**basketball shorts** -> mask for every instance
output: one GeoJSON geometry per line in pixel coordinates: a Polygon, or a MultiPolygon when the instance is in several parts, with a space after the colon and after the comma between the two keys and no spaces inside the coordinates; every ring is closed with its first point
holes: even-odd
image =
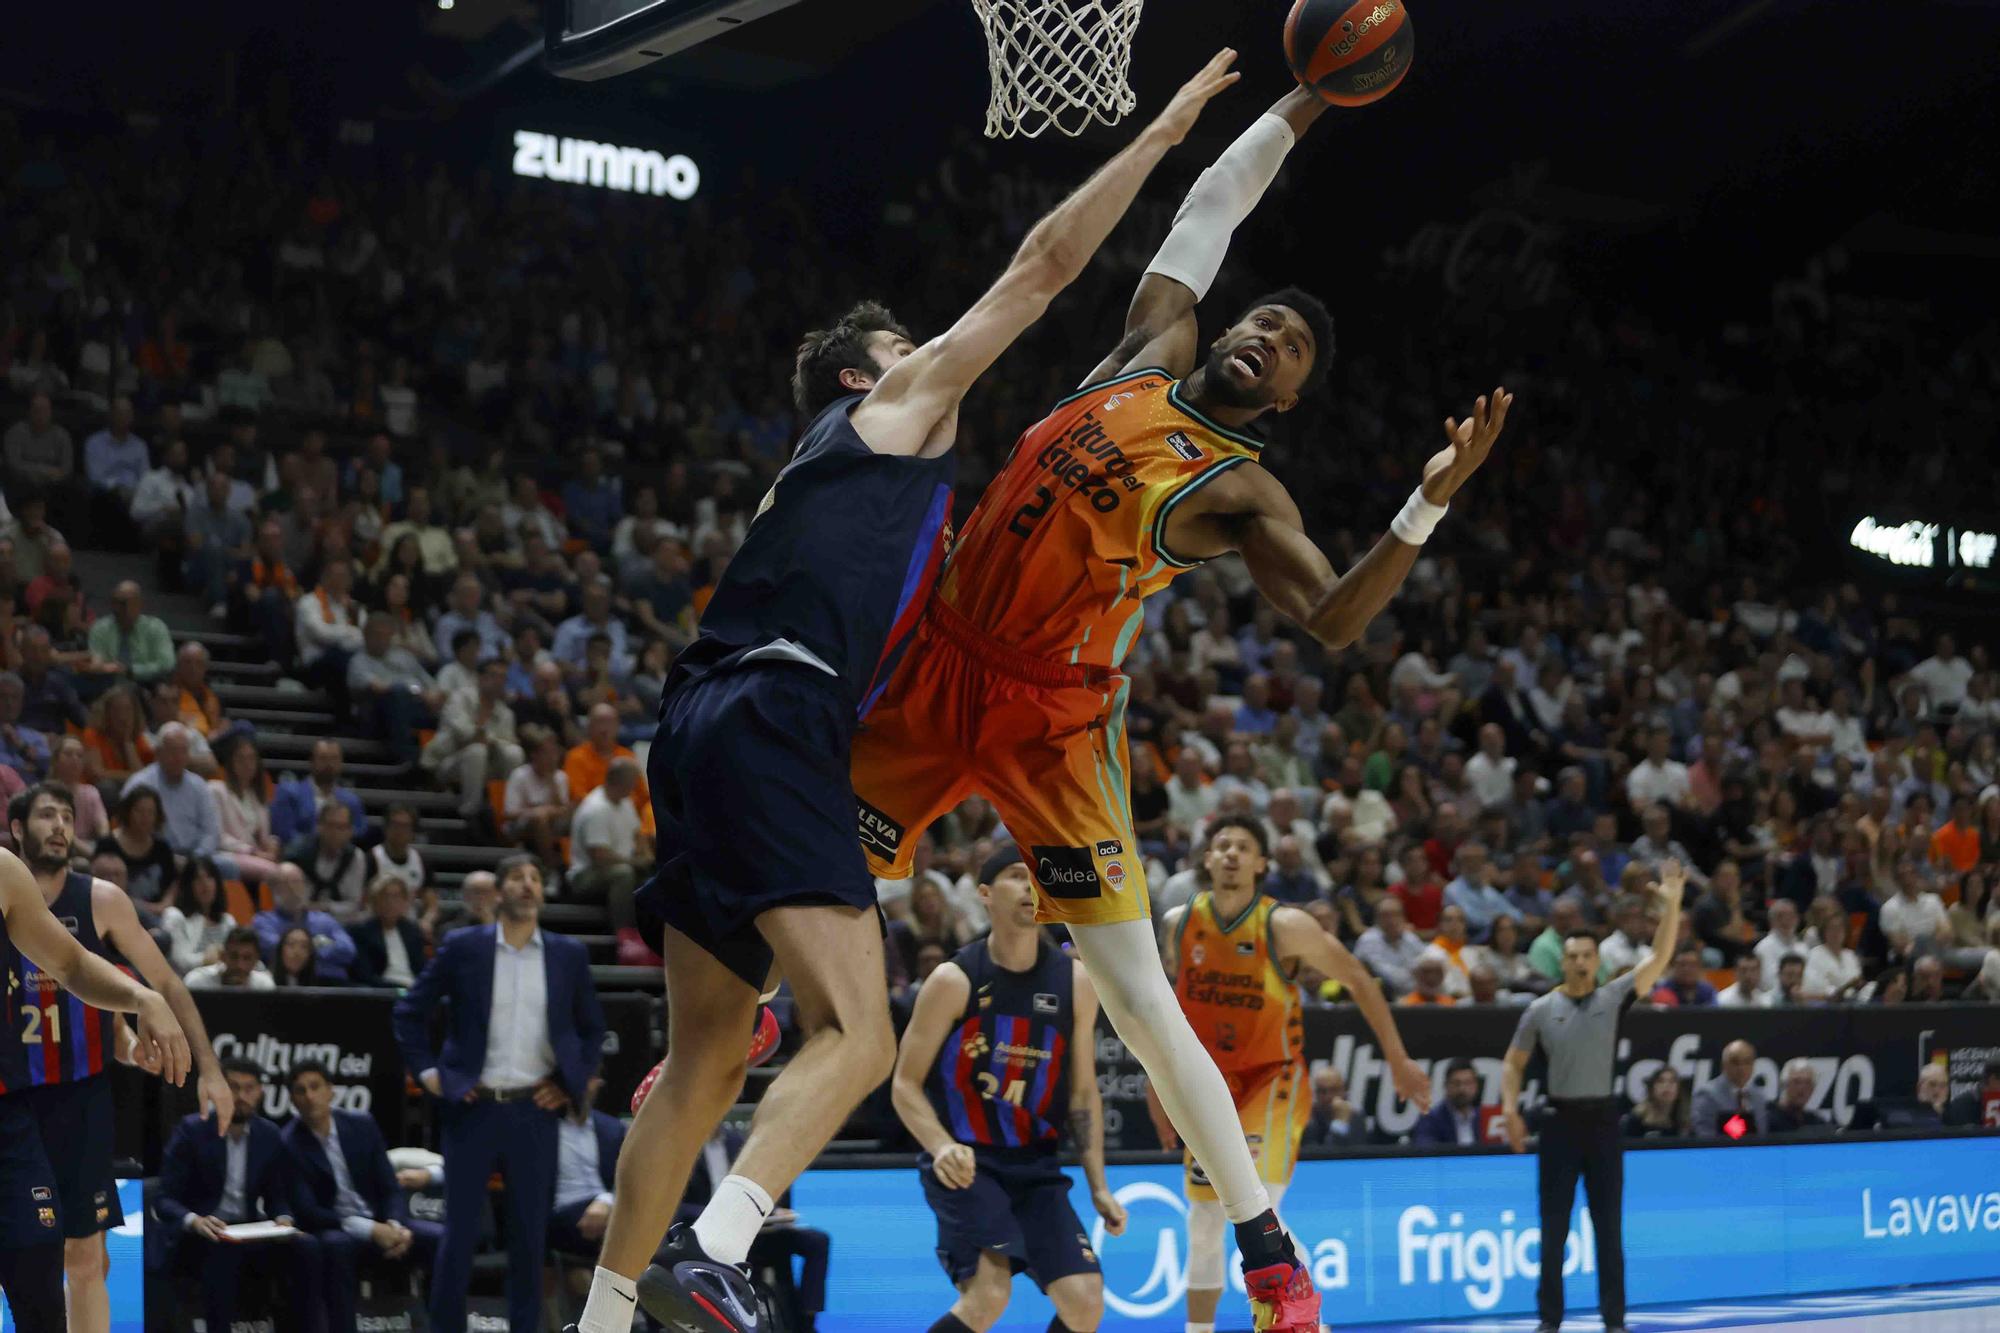
{"type": "Polygon", "coordinates": [[[1123,727],[1128,678],[1110,669],[1045,661],[998,644],[944,604],[933,599],[910,652],[854,739],[853,767],[861,840],[875,874],[892,879],[909,876],[916,843],[928,825],[975,792],[991,801],[1037,880],[1040,920],[1078,926],[1148,919],[1150,910],[1143,865],[1131,826],[1127,746],[1123,727]]]}
{"type": "Polygon", "coordinates": [[[0,1250],[13,1250],[62,1242],[67,1234],[62,1220],[63,1204],[37,1119],[21,1092],[0,1095],[0,1250]]]}
{"type": "MultiPolygon", "coordinates": [[[[1247,1079],[1226,1075],[1235,1100],[1243,1133],[1264,1184],[1288,1185],[1297,1163],[1299,1147],[1310,1117],[1310,1100],[1304,1068],[1296,1064],[1283,1064],[1255,1072],[1247,1079]]],[[[1216,1201],[1217,1194],[1192,1154],[1184,1151],[1187,1198],[1196,1201],[1216,1201]]]]}
{"type": "Polygon", "coordinates": [[[664,924],[689,937],[748,984],[763,989],[773,956],[755,924],[758,916],[777,907],[824,904],[874,909],[876,890],[854,833],[855,797],[848,773],[854,725],[854,706],[836,679],[806,664],[762,662],[686,681],[664,701],[647,773],[657,831],[658,870],[635,896],[641,932],[658,952],[664,924]]]}
{"type": "Polygon", "coordinates": [[[1101,1271],[1087,1232],[1070,1201],[1071,1182],[1052,1154],[1025,1161],[1008,1161],[981,1154],[973,1184],[964,1189],[946,1189],[933,1174],[929,1153],[918,1158],[924,1195],[937,1220],[937,1256],[954,1286],[963,1283],[975,1273],[982,1251],[994,1251],[1008,1259],[1011,1273],[1028,1272],[1042,1289],[1068,1276],[1101,1271]]]}
{"type": "Polygon", "coordinates": [[[112,1165],[115,1135],[112,1081],[104,1074],[73,1082],[25,1088],[19,1093],[38,1121],[42,1145],[54,1172],[64,1234],[68,1237],[87,1237],[116,1228],[125,1222],[112,1165]]]}

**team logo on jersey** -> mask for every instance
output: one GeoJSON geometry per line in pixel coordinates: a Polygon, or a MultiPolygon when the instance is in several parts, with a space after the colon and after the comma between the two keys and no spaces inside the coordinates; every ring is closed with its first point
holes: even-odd
{"type": "Polygon", "coordinates": [[[1183,459],[1190,462],[1200,461],[1205,455],[1203,450],[1184,432],[1175,431],[1167,435],[1167,444],[1183,459]]]}
{"type": "Polygon", "coordinates": [[[31,1191],[31,1198],[36,1202],[51,1202],[53,1198],[52,1190],[47,1187],[33,1187],[31,1191]]]}
{"type": "Polygon", "coordinates": [[[962,1053],[965,1058],[975,1060],[982,1058],[987,1054],[990,1048],[989,1040],[985,1033],[981,1031],[975,1033],[963,1042],[962,1053]]]}
{"type": "Polygon", "coordinates": [[[1199,942],[1192,946],[1190,958],[1192,963],[1196,966],[1204,965],[1206,955],[1205,946],[1199,942]]]}
{"type": "Polygon", "coordinates": [[[1122,841],[1114,840],[1104,840],[1097,842],[1095,847],[1096,855],[1100,857],[1113,857],[1123,854],[1122,841]]]}
{"type": "Polygon", "coordinates": [[[79,934],[80,929],[79,919],[74,916],[62,916],[57,918],[60,923],[73,935],[79,934]]]}
{"type": "Polygon", "coordinates": [[[1055,1014],[1059,1012],[1060,1004],[1058,997],[1051,993],[1036,993],[1033,998],[1033,1008],[1036,1013],[1043,1014],[1055,1014]]]}
{"type": "Polygon", "coordinates": [[[1062,899],[1089,899],[1101,897],[1102,885],[1089,849],[1082,847],[1036,845],[1030,848],[1036,867],[1037,883],[1052,897],[1062,899]]]}
{"type": "Polygon", "coordinates": [[[857,799],[858,825],[859,836],[865,850],[871,851],[884,859],[895,860],[904,834],[904,827],[865,801],[857,799]]]}
{"type": "Polygon", "coordinates": [[[1106,863],[1101,872],[1104,882],[1115,892],[1122,892],[1125,883],[1126,873],[1123,868],[1121,862],[1113,860],[1106,863]]]}
{"type": "Polygon", "coordinates": [[[56,1217],[55,1210],[51,1207],[40,1207],[37,1211],[39,1225],[52,1229],[56,1224],[56,1217]]]}

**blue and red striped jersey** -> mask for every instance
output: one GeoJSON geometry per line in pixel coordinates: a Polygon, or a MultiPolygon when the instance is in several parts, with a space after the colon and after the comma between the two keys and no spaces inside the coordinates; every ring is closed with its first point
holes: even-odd
{"type": "MultiPolygon", "coordinates": [[[[86,1004],[13,948],[8,961],[9,1025],[21,1055],[21,1084],[8,1080],[8,1088],[76,1082],[102,1073],[115,1054],[115,1014],[86,1004]]],[[[98,935],[91,907],[91,876],[71,871],[50,910],[86,950],[116,961],[113,949],[98,935]]]]}
{"type": "Polygon", "coordinates": [[[954,960],[973,983],[965,1011],[945,1041],[927,1083],[927,1092],[939,1117],[959,1142],[983,1148],[1039,1148],[1053,1153],[1059,1144],[1069,1105],[1069,1063],[1074,1024],[1073,965],[1069,957],[1043,941],[1032,969],[1015,973],[996,966],[983,938],[963,948],[954,960]]]}

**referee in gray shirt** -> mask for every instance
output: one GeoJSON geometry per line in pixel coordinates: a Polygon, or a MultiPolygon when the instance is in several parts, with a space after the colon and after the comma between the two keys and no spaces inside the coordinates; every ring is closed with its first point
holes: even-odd
{"type": "Polygon", "coordinates": [[[1625,1292],[1622,1241],[1622,1159],[1619,1128],[1620,1106],[1614,1094],[1614,1067],[1618,1026],[1623,1013],[1638,996],[1649,996],[1667,965],[1677,937],[1685,873],[1679,861],[1667,860],[1661,866],[1662,882],[1651,887],[1661,914],[1648,957],[1634,969],[1598,986],[1599,950],[1594,935],[1572,931],[1563,944],[1561,986],[1534,1001],[1524,1013],[1503,1064],[1502,1101],[1507,1139],[1515,1152],[1524,1151],[1528,1135],[1519,1107],[1524,1070],[1539,1046],[1547,1055],[1547,1105],[1537,1157],[1542,1267],[1538,1287],[1539,1333],[1556,1333],[1564,1312],[1563,1257],[1580,1174],[1597,1238],[1600,1309],[1606,1333],[1625,1333],[1625,1292]]]}

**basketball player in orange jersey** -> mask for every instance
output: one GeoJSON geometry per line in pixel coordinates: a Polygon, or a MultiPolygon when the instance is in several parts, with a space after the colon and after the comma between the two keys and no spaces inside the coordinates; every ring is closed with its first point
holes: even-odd
{"type": "MultiPolygon", "coordinates": [[[[1397,1086],[1424,1080],[1423,1071],[1406,1053],[1380,986],[1363,965],[1307,912],[1272,900],[1258,889],[1268,868],[1267,834],[1257,819],[1227,815],[1210,825],[1204,862],[1210,887],[1163,917],[1163,959],[1184,1013],[1229,1085],[1243,1134],[1275,1211],[1289,1183],[1310,1112],[1302,1023],[1302,996],[1293,978],[1308,967],[1340,983],[1354,999],[1380,1043],[1397,1086]]],[[[1188,1225],[1187,1328],[1195,1333],[1213,1330],[1224,1281],[1224,1213],[1215,1189],[1191,1153],[1185,1158],[1188,1225]]]]}
{"type": "MultiPolygon", "coordinates": [[[[933,820],[974,790],[992,799],[1036,873],[1043,919],[1066,923],[1118,1032],[1146,1068],[1174,1124],[1206,1171],[1236,1232],[1259,1329],[1316,1329],[1319,1295],[1278,1224],[1241,1133],[1228,1088],[1186,1021],[1159,966],[1127,790],[1123,658],[1143,624],[1143,601],[1183,572],[1225,552],[1240,551],[1256,584],[1286,615],[1333,648],[1350,644],[1396,592],[1452,497],[1489,454],[1512,399],[1503,389],[1481,398],[1466,421],[1446,420],[1447,445],[1425,464],[1422,483],[1379,543],[1343,577],[1304,532],[1298,506],[1258,458],[1263,443],[1247,429],[1266,412],[1288,410],[1325,376],[1333,353],[1331,319],[1317,299],[1291,288],[1251,304],[1199,363],[1195,306],[1219,268],[1230,234],[1271,182],[1292,142],[1325,108],[1301,89],[1282,99],[1201,175],[1138,288],[1118,347],[1048,416],[1027,430],[970,518],[940,578],[913,647],[853,744],[853,773],[862,839],[879,876],[907,877],[915,844],[933,820]]],[[[1406,1074],[1397,1085],[1406,1097],[1429,1091],[1406,1074]]]]}

